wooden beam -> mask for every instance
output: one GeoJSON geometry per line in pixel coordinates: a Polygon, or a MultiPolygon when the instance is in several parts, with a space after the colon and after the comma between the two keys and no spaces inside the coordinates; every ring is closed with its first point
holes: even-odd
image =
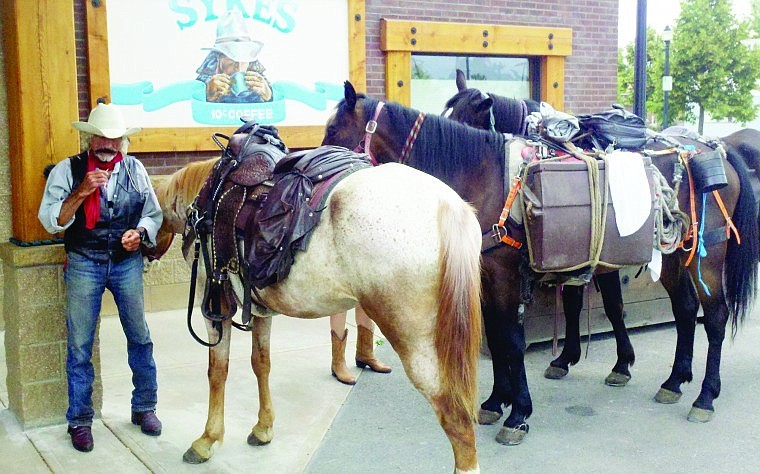
{"type": "Polygon", "coordinates": [[[546,56],[568,56],[572,54],[572,28],[566,28],[499,25],[390,20],[382,19],[380,47],[382,51],[405,51],[421,53],[442,53],[490,55],[546,56]]]}
{"type": "Polygon", "coordinates": [[[349,79],[357,90],[366,91],[366,31],[365,0],[349,0],[348,5],[348,27],[349,35],[348,39],[349,61],[349,79]]]}
{"type": "MultiPolygon", "coordinates": [[[[157,150],[169,152],[184,152],[217,151],[218,147],[211,138],[214,133],[222,133],[230,136],[237,127],[178,127],[176,128],[147,128],[134,135],[130,136],[129,152],[153,152],[157,150]]],[[[317,126],[294,126],[278,128],[280,136],[285,144],[292,149],[316,147],[321,143],[325,133],[324,125],[317,126]]]]}
{"type": "Polygon", "coordinates": [[[411,106],[411,53],[404,51],[387,51],[385,61],[386,65],[385,88],[387,100],[399,103],[406,106],[411,106]]]}
{"type": "Polygon", "coordinates": [[[90,91],[90,109],[94,108],[97,104],[98,99],[103,98],[107,103],[111,103],[108,41],[107,20],[105,2],[97,2],[85,1],[86,5],[87,37],[87,52],[88,62],[91,67],[96,66],[95,74],[91,68],[89,77],[90,91]]]}
{"type": "Polygon", "coordinates": [[[74,11],[71,3],[57,0],[2,0],[3,40],[9,122],[11,126],[10,141],[10,153],[12,197],[12,232],[14,237],[25,242],[51,238],[38,221],[37,214],[45,182],[42,172],[46,164],[55,163],[79,151],[79,136],[70,124],[78,118],[74,24],[74,11]]]}
{"type": "Polygon", "coordinates": [[[565,82],[564,77],[564,57],[558,56],[549,56],[541,58],[541,100],[551,104],[557,110],[564,110],[564,86],[565,82]]]}

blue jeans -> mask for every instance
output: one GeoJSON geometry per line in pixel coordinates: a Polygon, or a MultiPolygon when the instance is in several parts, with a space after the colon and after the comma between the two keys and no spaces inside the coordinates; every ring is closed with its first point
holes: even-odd
{"type": "Polygon", "coordinates": [[[157,399],[157,387],[156,368],[153,356],[153,346],[144,313],[143,284],[143,262],[139,251],[119,263],[99,263],[73,252],[68,252],[64,275],[67,288],[67,328],[68,334],[66,368],[68,383],[69,406],[66,417],[71,426],[91,425],[94,414],[92,403],[92,394],[94,378],[94,369],[91,361],[93,344],[104,291],[107,287],[113,294],[122,327],[127,340],[128,363],[132,371],[133,392],[131,402],[133,412],[155,410],[157,399]]]}

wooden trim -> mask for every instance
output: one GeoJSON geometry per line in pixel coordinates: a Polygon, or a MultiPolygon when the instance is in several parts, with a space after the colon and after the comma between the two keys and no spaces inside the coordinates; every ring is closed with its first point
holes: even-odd
{"type": "Polygon", "coordinates": [[[427,53],[514,56],[529,56],[541,58],[541,99],[549,103],[558,111],[564,108],[564,58],[572,53],[572,28],[539,27],[393,20],[381,19],[380,49],[385,52],[386,78],[385,87],[387,99],[409,106],[411,102],[411,57],[413,53],[427,53]]]}
{"type": "MultiPolygon", "coordinates": [[[[216,144],[208,138],[215,132],[230,134],[235,127],[212,128],[208,127],[189,127],[167,128],[143,128],[141,132],[131,137],[130,152],[160,152],[173,151],[177,152],[210,151],[218,150],[216,144]]],[[[110,79],[109,75],[106,0],[102,0],[100,8],[91,7],[91,2],[87,2],[88,52],[88,61],[90,69],[90,101],[93,107],[99,97],[106,97],[110,99],[110,79]]],[[[366,90],[366,29],[365,0],[347,0],[348,9],[348,30],[349,80],[360,90],[366,90]]],[[[286,126],[278,127],[281,136],[289,148],[309,148],[319,146],[324,135],[324,128],[321,124],[312,126],[286,126]]]]}
{"type": "Polygon", "coordinates": [[[390,101],[408,105],[411,104],[411,52],[401,51],[388,51],[385,58],[386,72],[385,91],[386,89],[386,98],[390,101]]]}
{"type": "MultiPolygon", "coordinates": [[[[235,127],[179,127],[175,128],[154,128],[144,129],[139,133],[130,136],[130,152],[152,151],[159,150],[165,152],[190,152],[217,151],[218,147],[210,137],[215,133],[221,133],[229,136],[235,131],[235,127]]],[[[278,128],[280,136],[285,144],[291,149],[306,148],[311,148],[320,144],[325,134],[324,126],[294,126],[278,128]]]]}
{"type": "Polygon", "coordinates": [[[484,55],[555,56],[568,56],[572,54],[572,28],[566,28],[498,25],[413,21],[388,20],[382,19],[380,47],[382,51],[403,51],[433,53],[462,53],[484,55]]]}
{"type": "Polygon", "coordinates": [[[365,0],[348,0],[348,26],[349,36],[348,40],[349,58],[349,80],[360,90],[366,90],[366,31],[365,0]]]}
{"type": "Polygon", "coordinates": [[[70,124],[77,119],[76,50],[74,35],[74,13],[71,3],[57,0],[2,0],[3,37],[9,126],[12,132],[9,137],[9,147],[12,194],[12,235],[23,242],[51,238],[38,221],[37,214],[45,183],[42,171],[47,164],[55,163],[79,150],[79,136],[70,124]]]}
{"type": "Polygon", "coordinates": [[[558,56],[547,56],[541,58],[541,100],[551,104],[555,110],[564,110],[564,57],[558,56]]]}
{"type": "Polygon", "coordinates": [[[90,67],[89,84],[90,108],[94,108],[99,98],[105,99],[107,103],[111,103],[110,90],[110,75],[108,59],[109,58],[107,21],[105,0],[96,7],[91,1],[85,1],[86,7],[87,35],[87,56],[90,67]]]}

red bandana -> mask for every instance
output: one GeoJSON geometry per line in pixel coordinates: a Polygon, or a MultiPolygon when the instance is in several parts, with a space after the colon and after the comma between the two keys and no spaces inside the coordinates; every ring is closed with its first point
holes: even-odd
{"type": "MultiPolygon", "coordinates": [[[[100,204],[101,188],[98,188],[86,197],[84,203],[84,210],[86,219],[85,226],[88,229],[93,229],[100,218],[101,209],[100,204]]],[[[88,160],[87,173],[96,169],[106,170],[112,172],[116,164],[122,161],[123,157],[120,151],[110,162],[103,162],[94,156],[93,150],[88,153],[88,160]]]]}

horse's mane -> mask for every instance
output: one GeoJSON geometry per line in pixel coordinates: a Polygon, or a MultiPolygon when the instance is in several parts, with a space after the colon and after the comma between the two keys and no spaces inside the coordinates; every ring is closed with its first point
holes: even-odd
{"type": "Polygon", "coordinates": [[[156,184],[155,191],[164,215],[164,222],[180,233],[185,222],[187,209],[204,184],[214,166],[220,158],[214,158],[208,160],[192,162],[171,175],[165,180],[156,184]]]}
{"type": "MultiPolygon", "coordinates": [[[[481,130],[432,114],[427,114],[411,152],[409,164],[444,181],[450,181],[458,172],[476,169],[480,167],[484,159],[492,159],[497,161],[499,166],[503,166],[505,140],[501,134],[481,130]]],[[[393,141],[398,144],[399,153],[420,112],[397,103],[391,102],[385,105],[384,112],[388,114],[390,121],[393,125],[393,141]]],[[[365,121],[370,120],[378,101],[360,94],[358,97],[364,101],[365,121]]]]}
{"type": "Polygon", "coordinates": [[[493,101],[492,109],[497,130],[508,133],[522,134],[522,129],[525,117],[529,114],[526,102],[522,100],[501,96],[494,94],[489,94],[493,101]]]}

